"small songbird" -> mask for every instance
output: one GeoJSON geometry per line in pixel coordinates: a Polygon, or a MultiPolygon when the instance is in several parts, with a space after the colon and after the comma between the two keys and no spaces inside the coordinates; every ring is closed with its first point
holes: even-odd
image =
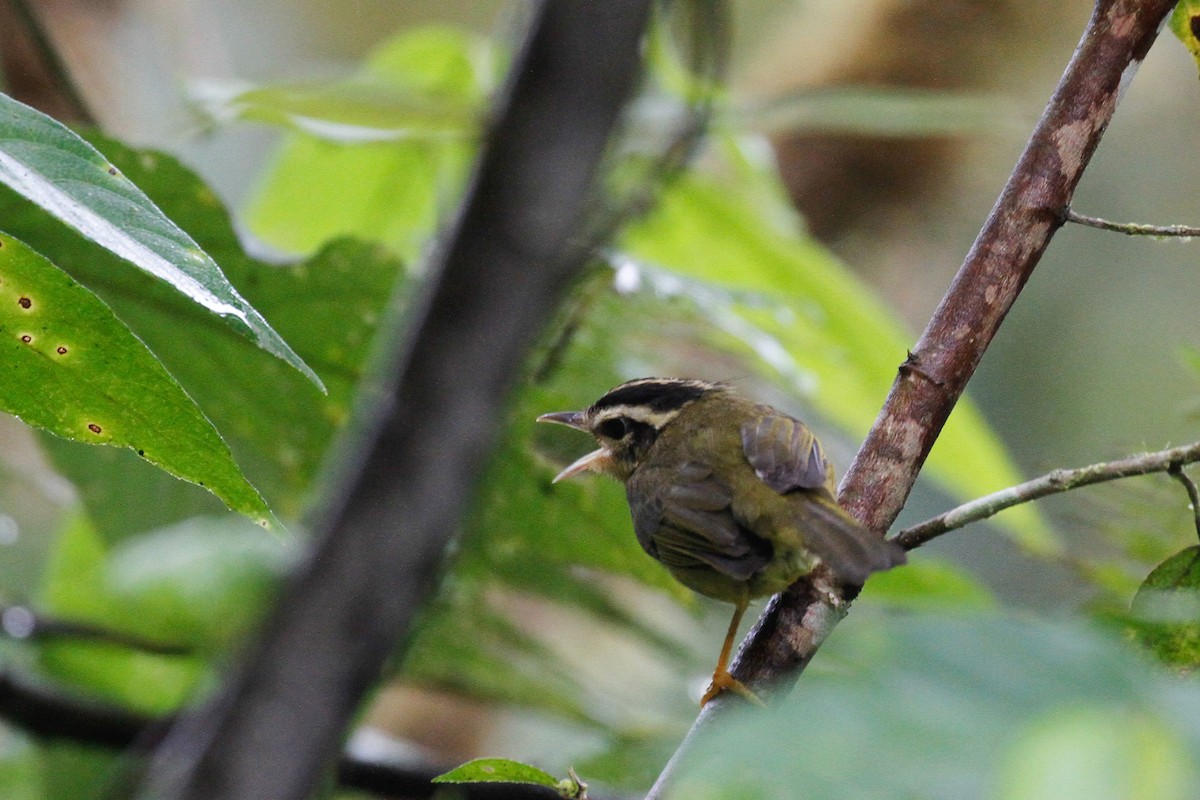
{"type": "Polygon", "coordinates": [[[736,607],[713,677],[701,704],[729,689],[758,704],[753,692],[728,672],[728,660],[737,628],[750,600],[781,591],[822,562],[845,584],[861,585],[871,573],[905,563],[904,550],[856,522],[836,501],[833,471],[815,437],[803,423],[773,408],[739,397],[728,385],[688,379],[642,378],[616,386],[584,411],[545,413],[537,421],[562,424],[591,434],[601,446],[563,469],[553,481],[557,482],[589,470],[610,475],[625,483],[635,534],[644,551],[663,564],[678,581],[704,595],[731,603],[736,607]]]}

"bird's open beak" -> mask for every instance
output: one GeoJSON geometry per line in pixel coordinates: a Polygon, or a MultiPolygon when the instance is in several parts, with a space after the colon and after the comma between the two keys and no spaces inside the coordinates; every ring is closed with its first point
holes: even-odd
{"type": "Polygon", "coordinates": [[[602,447],[581,457],[565,468],[553,479],[551,483],[556,483],[586,471],[605,472],[607,466],[611,461],[611,454],[607,449],[602,447]]]}
{"type": "MultiPolygon", "coordinates": [[[[611,452],[607,449],[603,447],[583,456],[565,468],[553,479],[552,483],[556,483],[586,471],[606,472],[606,468],[611,462],[611,452]]],[[[583,431],[588,431],[584,425],[584,414],[580,412],[554,412],[541,415],[537,418],[537,422],[547,422],[565,425],[583,431]]]]}

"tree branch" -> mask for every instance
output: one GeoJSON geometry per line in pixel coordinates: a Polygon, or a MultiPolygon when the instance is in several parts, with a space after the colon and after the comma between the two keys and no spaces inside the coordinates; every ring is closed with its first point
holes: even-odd
{"type": "Polygon", "coordinates": [[[36,613],[31,608],[19,605],[7,606],[0,605],[0,632],[14,639],[23,640],[43,640],[57,638],[68,638],[93,641],[156,655],[171,656],[185,656],[193,653],[194,649],[185,645],[154,640],[93,624],[44,616],[36,613]]]}
{"type": "Polygon", "coordinates": [[[68,69],[38,13],[29,0],[8,0],[8,12],[0,7],[0,30],[3,34],[0,49],[13,95],[64,122],[85,125],[96,125],[97,121],[68,69]]]}
{"type": "Polygon", "coordinates": [[[1200,236],[1200,227],[1181,225],[1173,225],[1163,226],[1133,223],[1120,223],[1078,213],[1068,208],[1065,221],[1104,230],[1121,233],[1132,236],[1175,237],[1186,239],[1200,236]]]}
{"type": "Polygon", "coordinates": [[[1186,481],[1190,499],[1196,487],[1181,470],[1182,466],[1200,460],[1200,442],[1185,446],[1072,469],[1058,469],[1032,480],[970,501],[929,520],[908,528],[897,534],[894,541],[909,551],[947,532],[990,517],[1004,509],[1043,497],[1095,484],[1123,478],[1160,472],[1165,472],[1186,481]]]}
{"type": "MultiPolygon", "coordinates": [[[[1009,180],[953,282],[914,349],[903,364],[877,420],[841,484],[839,501],[872,530],[886,531],[899,513],[936,438],[995,334],[1063,220],[1075,188],[1113,115],[1123,88],[1151,45],[1174,0],[1099,0],[1079,44],[1009,180]]],[[[845,611],[844,604],[857,590],[834,591],[828,572],[820,569],[772,600],[741,647],[732,672],[766,698],[789,689],[845,611]]],[[[720,698],[708,704],[648,795],[660,799],[693,745],[737,699],[720,698]]]]}
{"type": "Polygon", "coordinates": [[[525,46],[514,62],[459,217],[431,267],[421,295],[412,302],[385,368],[388,382],[368,415],[373,421],[335,485],[326,515],[316,521],[318,544],[283,592],[250,653],[206,711],[179,721],[157,752],[139,796],[159,800],[300,800],[307,797],[336,753],[347,724],[426,600],[498,429],[508,395],[528,349],[582,265],[589,245],[586,222],[594,206],[593,178],[613,128],[640,71],[639,49],[650,0],[618,0],[601,4],[548,1],[536,7],[525,46]]]}

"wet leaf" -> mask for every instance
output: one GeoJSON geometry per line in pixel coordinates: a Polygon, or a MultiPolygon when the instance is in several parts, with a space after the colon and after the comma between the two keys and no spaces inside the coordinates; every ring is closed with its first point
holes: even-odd
{"type": "Polygon", "coordinates": [[[226,279],[215,261],[95,148],[55,120],[0,93],[0,182],[97,244],[146,273],[166,283],[261,348],[293,366],[320,387],[320,379],[226,279]]]}

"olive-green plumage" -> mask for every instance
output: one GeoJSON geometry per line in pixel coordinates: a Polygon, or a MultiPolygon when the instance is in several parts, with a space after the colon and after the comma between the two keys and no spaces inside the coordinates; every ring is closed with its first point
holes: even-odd
{"type": "Polygon", "coordinates": [[[602,447],[566,468],[556,480],[589,470],[610,474],[625,483],[636,535],[645,551],[665,565],[677,580],[701,594],[735,604],[737,609],[707,700],[725,688],[754,697],[724,669],[738,621],[750,599],[779,592],[823,561],[845,583],[861,585],[871,573],[905,562],[903,550],[860,525],[836,503],[833,472],[817,440],[801,422],[777,410],[739,397],[727,386],[692,380],[650,378],[627,382],[611,390],[585,411],[545,414],[539,420],[565,424],[592,434],[602,447]]]}

